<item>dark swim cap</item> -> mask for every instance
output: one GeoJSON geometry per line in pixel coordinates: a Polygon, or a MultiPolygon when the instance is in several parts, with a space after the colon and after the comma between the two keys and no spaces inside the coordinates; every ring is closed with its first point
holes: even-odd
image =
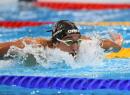
{"type": "Polygon", "coordinates": [[[57,41],[57,37],[59,39],[61,39],[66,36],[70,34],[80,34],[79,30],[78,29],[74,23],[67,20],[61,20],[56,23],[52,32],[52,41],[55,42],[57,41]]]}

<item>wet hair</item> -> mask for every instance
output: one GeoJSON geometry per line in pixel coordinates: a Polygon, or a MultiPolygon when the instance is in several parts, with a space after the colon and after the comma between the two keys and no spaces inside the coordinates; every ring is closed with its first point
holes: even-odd
{"type": "Polygon", "coordinates": [[[57,38],[60,39],[61,39],[66,36],[70,34],[80,34],[80,33],[78,29],[74,23],[70,21],[66,20],[61,20],[59,21],[55,24],[53,29],[52,32],[52,42],[55,42],[53,43],[57,42],[57,38]]]}

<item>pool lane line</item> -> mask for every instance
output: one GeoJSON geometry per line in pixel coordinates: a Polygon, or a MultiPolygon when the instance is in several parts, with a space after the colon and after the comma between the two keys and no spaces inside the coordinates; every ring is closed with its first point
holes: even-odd
{"type": "MultiPolygon", "coordinates": [[[[41,26],[44,25],[53,24],[56,22],[48,21],[40,21],[42,22],[36,21],[0,21],[0,27],[9,28],[14,28],[29,27],[41,26]]],[[[78,25],[85,26],[128,26],[129,27],[130,26],[130,22],[74,22],[78,25]]]]}
{"type": "Polygon", "coordinates": [[[34,89],[32,88],[43,89],[54,89],[63,90],[61,89],[66,90],[95,90],[97,89],[108,90],[112,89],[110,90],[126,90],[126,91],[130,90],[130,79],[102,79],[86,78],[81,78],[65,77],[56,77],[40,76],[16,76],[12,75],[14,76],[8,75],[1,75],[0,78],[0,85],[12,86],[16,86],[20,87],[34,89]]]}

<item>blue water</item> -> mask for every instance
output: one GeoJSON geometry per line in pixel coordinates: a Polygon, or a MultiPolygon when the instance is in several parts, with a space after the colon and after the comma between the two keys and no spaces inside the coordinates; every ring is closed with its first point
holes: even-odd
{"type": "MultiPolygon", "coordinates": [[[[130,60],[128,59],[104,59],[100,63],[100,61],[93,65],[92,66],[90,61],[85,63],[89,65],[84,65],[84,63],[81,67],[77,68],[73,68],[73,66],[66,66],[66,63],[62,62],[62,64],[54,64],[48,68],[43,67],[45,66],[39,65],[33,66],[25,66],[27,65],[19,61],[21,61],[22,60],[15,58],[17,59],[11,60],[0,60],[0,75],[24,75],[45,76],[62,76],[77,77],[98,78],[102,78],[106,79],[110,78],[115,79],[130,79],[130,60]]],[[[7,6],[0,8],[0,20],[5,21],[3,20],[30,21],[57,21],[61,19],[65,19],[73,21],[95,22],[102,21],[130,21],[130,10],[100,10],[96,11],[82,10],[77,11],[71,10],[60,11],[56,11],[45,8],[38,8],[30,6],[25,6],[23,7],[19,5],[16,5],[11,7],[7,6]]],[[[106,91],[102,90],[88,91],[69,91],[59,90],[61,91],[46,89],[48,90],[38,89],[28,89],[17,87],[0,86],[0,91],[1,95],[54,95],[105,95],[129,95],[130,93],[130,92],[126,91],[116,91],[111,90],[106,91]]],[[[11,41],[25,37],[39,37],[50,38],[51,34],[51,33],[45,31],[52,29],[52,25],[42,25],[44,26],[30,27],[16,28],[14,29],[0,28],[0,42],[4,42],[11,41]]],[[[112,31],[117,32],[123,35],[124,40],[123,47],[130,47],[130,27],[122,26],[113,26],[109,27],[105,26],[78,26],[80,30],[83,35],[87,34],[88,35],[95,35],[95,33],[102,36],[102,37],[106,37],[108,33],[108,31],[112,31]]]]}

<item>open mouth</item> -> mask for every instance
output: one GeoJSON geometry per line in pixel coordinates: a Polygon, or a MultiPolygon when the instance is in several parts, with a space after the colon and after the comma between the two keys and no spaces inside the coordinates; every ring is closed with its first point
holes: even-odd
{"type": "Polygon", "coordinates": [[[77,56],[77,52],[76,51],[72,53],[70,53],[75,59],[77,56]]]}

